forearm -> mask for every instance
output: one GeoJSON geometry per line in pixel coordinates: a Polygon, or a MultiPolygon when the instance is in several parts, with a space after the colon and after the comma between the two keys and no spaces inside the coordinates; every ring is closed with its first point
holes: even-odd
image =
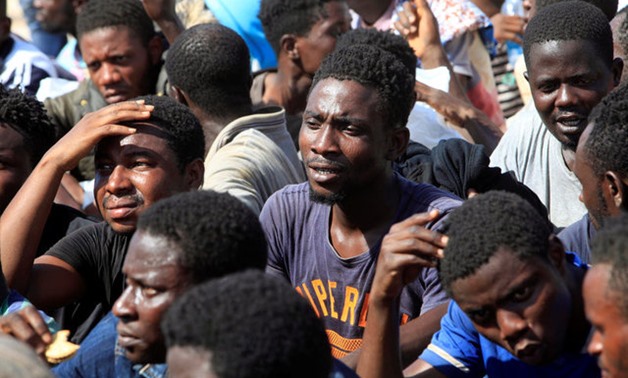
{"type": "Polygon", "coordinates": [[[450,79],[449,84],[449,94],[456,98],[464,101],[468,101],[466,94],[466,92],[458,79],[458,77],[453,70],[452,66],[443,48],[441,44],[432,46],[426,50],[421,60],[422,66],[425,69],[429,69],[441,67],[446,67],[449,72],[450,79]]]}
{"type": "Polygon", "coordinates": [[[182,23],[176,14],[169,17],[158,20],[154,20],[158,25],[166,38],[169,44],[172,45],[176,39],[185,29],[182,23]]]}
{"type": "Polygon", "coordinates": [[[369,305],[369,309],[367,325],[364,333],[363,344],[358,361],[357,372],[360,377],[367,378],[389,378],[402,377],[399,343],[399,328],[398,301],[389,302],[372,299],[369,305]]]}
{"type": "Polygon", "coordinates": [[[8,286],[22,293],[26,293],[29,285],[31,271],[42,234],[52,206],[53,201],[64,172],[55,162],[44,157],[33,171],[6,209],[0,219],[0,259],[2,267],[8,286]]]}
{"type": "Polygon", "coordinates": [[[440,321],[447,311],[448,302],[436,307],[419,317],[400,327],[400,341],[401,355],[403,367],[406,367],[416,360],[423,350],[430,344],[432,337],[440,328],[440,321]]]}

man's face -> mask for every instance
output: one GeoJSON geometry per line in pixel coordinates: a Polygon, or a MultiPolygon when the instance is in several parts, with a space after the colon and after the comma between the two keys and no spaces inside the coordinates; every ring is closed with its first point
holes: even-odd
{"type": "Polygon", "coordinates": [[[328,203],[338,202],[347,196],[368,188],[374,183],[384,181],[389,164],[386,158],[388,144],[385,120],[380,109],[380,100],[377,91],[350,80],[339,80],[328,78],[317,83],[311,91],[303,117],[303,122],[299,137],[299,143],[311,189],[315,199],[328,203]]]}
{"type": "Polygon", "coordinates": [[[74,27],[76,16],[72,2],[69,0],[33,0],[33,7],[37,10],[36,17],[43,29],[49,32],[70,32],[74,27]]]}
{"type": "Polygon", "coordinates": [[[118,344],[125,349],[126,357],[134,363],[165,363],[166,350],[160,324],[163,315],[177,297],[192,285],[192,281],[188,271],[182,267],[178,261],[178,257],[181,252],[178,246],[174,245],[163,237],[152,235],[142,231],[138,231],[132,237],[122,271],[126,277],[126,288],[113,307],[113,312],[120,320],[117,327],[118,335],[118,344]]]}
{"type": "Polygon", "coordinates": [[[565,147],[575,151],[580,136],[587,124],[587,118],[593,107],[598,104],[603,97],[615,87],[615,74],[607,62],[601,58],[591,42],[580,40],[576,41],[552,41],[532,45],[529,55],[530,63],[528,71],[530,87],[535,105],[543,121],[550,131],[565,147]]]}
{"type": "Polygon", "coordinates": [[[97,29],[83,35],[80,39],[80,48],[88,69],[90,77],[107,103],[111,104],[131,99],[140,96],[152,93],[154,89],[153,73],[159,60],[160,51],[153,46],[156,42],[152,41],[149,46],[145,46],[140,39],[131,29],[125,26],[117,26],[97,29]]]}
{"type": "Polygon", "coordinates": [[[582,185],[582,190],[580,195],[580,199],[585,205],[589,213],[589,217],[594,227],[599,230],[603,225],[605,220],[611,215],[609,211],[609,203],[612,203],[612,199],[607,197],[603,189],[604,179],[598,175],[594,171],[587,153],[586,143],[594,124],[590,124],[585,130],[582,135],[576,151],[576,157],[573,171],[582,185]]]}
{"type": "Polygon", "coordinates": [[[335,47],[337,38],[342,34],[350,30],[351,17],[345,2],[333,1],[328,3],[324,4],[324,10],[328,17],[319,19],[312,27],[309,33],[305,36],[301,37],[297,37],[297,46],[304,71],[313,76],[326,56],[332,52],[335,47]]]}
{"type": "Polygon", "coordinates": [[[32,170],[33,164],[31,157],[24,144],[24,138],[16,130],[4,123],[0,122],[0,216],[25,181],[32,170]]]}
{"type": "Polygon", "coordinates": [[[625,296],[627,293],[619,293],[611,291],[608,286],[611,270],[609,264],[603,264],[592,267],[585,277],[583,285],[583,293],[586,316],[594,328],[594,333],[588,345],[588,353],[598,357],[598,363],[602,371],[602,376],[606,378],[617,378],[628,377],[628,321],[618,306],[618,296],[625,296]]]}
{"type": "Polygon", "coordinates": [[[94,191],[98,208],[105,221],[118,233],[129,233],[134,232],[139,215],[146,209],[159,200],[180,192],[190,190],[186,174],[179,169],[177,157],[168,145],[162,129],[157,126],[147,123],[137,123],[132,126],[138,129],[135,134],[123,137],[114,137],[106,138],[97,145],[95,156],[95,163],[96,171],[94,191]]]}
{"type": "Polygon", "coordinates": [[[176,378],[218,378],[213,371],[213,366],[211,362],[211,352],[198,348],[183,346],[175,346],[168,349],[167,355],[168,373],[169,377],[176,378]]]}
{"type": "Polygon", "coordinates": [[[451,287],[454,299],[468,316],[479,333],[508,351],[526,364],[539,365],[552,361],[562,352],[571,310],[571,297],[564,281],[558,270],[551,262],[533,257],[524,261],[507,249],[500,249],[488,262],[469,277],[454,281],[451,287]]]}

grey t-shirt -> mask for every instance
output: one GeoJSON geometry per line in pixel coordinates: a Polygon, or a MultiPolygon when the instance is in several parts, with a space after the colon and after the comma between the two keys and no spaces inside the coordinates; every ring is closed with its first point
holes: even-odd
{"type": "Polygon", "coordinates": [[[531,101],[519,112],[507,121],[508,129],[491,156],[491,166],[499,167],[504,172],[510,171],[514,174],[515,178],[530,188],[547,208],[550,220],[558,227],[565,227],[579,220],[588,211],[578,197],[581,191],[581,185],[574,173],[568,169],[563,159],[560,142],[552,135],[542,121],[531,101]]]}
{"type": "Polygon", "coordinates": [[[595,236],[596,232],[595,228],[591,222],[588,213],[578,221],[567,227],[558,234],[558,237],[564,245],[566,251],[569,251],[575,253],[583,263],[589,264],[591,260],[591,241],[595,236]]]}
{"type": "MultiPolygon", "coordinates": [[[[375,272],[375,268],[381,244],[381,238],[372,249],[352,258],[341,258],[330,242],[329,229],[331,207],[310,201],[308,183],[288,186],[271,196],[264,207],[260,217],[269,245],[268,273],[287,279],[300,294],[307,299],[324,323],[331,344],[334,357],[340,358],[360,347],[365,324],[369,293],[375,272]]],[[[401,196],[394,224],[414,214],[438,209],[444,217],[461,203],[456,197],[427,184],[416,184],[397,175],[401,196]]],[[[402,324],[424,313],[447,300],[446,295],[439,282],[437,269],[423,269],[416,281],[408,285],[402,293],[400,308],[402,324]]],[[[438,221],[428,224],[429,229],[441,229],[443,216],[438,221]]]]}

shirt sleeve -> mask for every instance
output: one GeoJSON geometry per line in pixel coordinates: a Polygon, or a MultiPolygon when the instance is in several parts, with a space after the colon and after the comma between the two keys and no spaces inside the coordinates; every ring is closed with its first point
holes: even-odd
{"type": "Polygon", "coordinates": [[[87,282],[99,276],[97,269],[104,264],[99,259],[103,253],[100,253],[105,246],[100,244],[104,242],[99,236],[102,231],[103,224],[100,223],[85,227],[63,238],[47,251],[46,255],[55,257],[62,260],[74,268],[87,282]]]}
{"type": "Polygon", "coordinates": [[[485,372],[481,350],[479,335],[468,318],[453,300],[451,301],[447,313],[443,318],[441,322],[441,329],[434,335],[430,344],[424,352],[418,357],[427,362],[447,377],[483,377],[485,372]]]}

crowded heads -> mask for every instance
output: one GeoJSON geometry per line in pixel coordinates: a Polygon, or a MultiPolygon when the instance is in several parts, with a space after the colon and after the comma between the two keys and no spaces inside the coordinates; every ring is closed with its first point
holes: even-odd
{"type": "Polygon", "coordinates": [[[160,324],[163,315],[177,297],[192,286],[210,279],[247,269],[257,269],[261,273],[265,266],[267,254],[265,238],[258,219],[247,206],[228,194],[207,191],[178,194],[159,202],[140,216],[137,232],[132,237],[122,271],[126,277],[126,288],[113,307],[113,312],[120,320],[118,324],[118,343],[125,351],[127,357],[134,363],[165,362],[166,350],[160,324]]]}
{"type": "Polygon", "coordinates": [[[159,200],[180,192],[197,189],[202,183],[203,174],[204,138],[200,124],[188,108],[167,97],[149,96],[137,99],[155,107],[148,120],[127,123],[136,130],[135,134],[122,137],[108,137],[97,144],[95,151],[95,160],[96,174],[94,191],[97,205],[103,217],[116,232],[129,233],[134,231],[138,216],[148,207],[159,200]]]}
{"type": "Polygon", "coordinates": [[[90,77],[107,103],[111,104],[154,92],[163,47],[161,39],[156,35],[152,21],[145,12],[142,2],[134,0],[90,0],[83,7],[77,18],[77,33],[82,56],[87,66],[90,77]]]}
{"type": "Polygon", "coordinates": [[[628,361],[626,357],[628,353],[628,216],[624,215],[614,220],[598,234],[593,243],[592,252],[593,266],[587,274],[583,286],[583,292],[586,315],[594,328],[594,332],[589,342],[588,349],[589,353],[598,357],[598,363],[605,377],[614,378],[628,377],[628,361]]]}
{"type": "Polygon", "coordinates": [[[560,243],[552,234],[552,226],[526,201],[515,194],[504,192],[487,192],[471,199],[450,215],[448,231],[449,240],[444,257],[440,264],[440,276],[442,285],[466,314],[480,334],[499,345],[524,362],[531,365],[540,365],[553,360],[564,351],[568,326],[571,316],[573,298],[566,277],[568,269],[564,251],[560,243]]]}
{"type": "Polygon", "coordinates": [[[232,30],[219,24],[203,24],[192,27],[180,35],[170,49],[166,64],[166,69],[170,83],[173,87],[175,97],[181,102],[199,107],[202,112],[213,117],[224,117],[244,108],[250,109],[251,103],[249,92],[251,83],[249,51],[243,39],[232,30]]]}
{"type": "Polygon", "coordinates": [[[628,85],[624,83],[609,94],[591,112],[589,125],[583,134],[577,150],[574,171],[582,185],[582,193],[581,197],[589,212],[590,218],[597,229],[603,226],[605,219],[628,210],[628,157],[626,151],[628,151],[628,85]]]}
{"type": "Polygon", "coordinates": [[[531,20],[526,29],[524,39],[524,54],[528,71],[527,76],[536,108],[548,129],[565,148],[575,151],[579,138],[587,123],[587,117],[594,106],[619,83],[623,62],[619,59],[613,59],[612,35],[608,20],[600,9],[583,1],[568,1],[550,5],[543,9],[531,20]]]}
{"type": "Polygon", "coordinates": [[[36,164],[55,141],[55,132],[41,103],[34,98],[26,95],[18,89],[8,90],[0,84],[0,215],[22,185],[36,164]]]}
{"type": "Polygon", "coordinates": [[[289,377],[328,378],[331,367],[330,347],[322,324],[306,301],[286,282],[258,271],[246,271],[208,282],[192,289],[179,299],[168,312],[163,323],[163,327],[168,347],[168,358],[169,374],[174,377],[188,376],[230,378],[264,378],[289,377]]]}

